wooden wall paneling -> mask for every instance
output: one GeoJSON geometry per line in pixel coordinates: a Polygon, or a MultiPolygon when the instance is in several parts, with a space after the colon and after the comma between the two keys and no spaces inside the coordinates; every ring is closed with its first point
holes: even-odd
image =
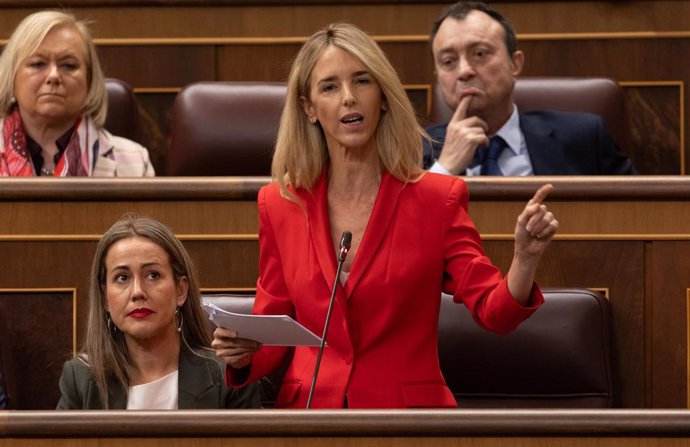
{"type": "Polygon", "coordinates": [[[666,1],[569,1],[535,2],[522,1],[506,3],[492,1],[491,4],[510,20],[518,33],[598,33],[649,31],[687,31],[687,23],[685,19],[690,13],[690,6],[689,2],[672,0],[666,1]]]}
{"type": "MultiPolygon", "coordinates": [[[[69,338],[68,349],[54,350],[55,358],[49,360],[63,359],[59,362],[58,375],[65,355],[72,352],[73,348],[82,342],[88,311],[88,292],[90,267],[96,245],[96,238],[64,241],[47,239],[42,240],[0,241],[0,250],[7,259],[13,259],[11,263],[5,262],[0,272],[0,288],[29,290],[64,288],[71,289],[70,298],[74,296],[76,322],[72,317],[73,310],[70,303],[69,315],[50,306],[45,309],[34,301],[37,318],[33,321],[31,329],[37,333],[26,339],[32,343],[26,349],[33,349],[43,343],[51,350],[54,342],[61,346],[65,343],[64,339],[56,338],[61,332],[57,331],[55,337],[48,329],[44,330],[39,318],[47,318],[53,324],[53,319],[69,326],[69,338]],[[74,325],[74,334],[71,332],[74,325]]],[[[57,403],[56,399],[49,407],[36,408],[53,408],[57,403]]],[[[31,311],[26,314],[31,317],[31,311]]],[[[27,311],[32,308],[23,308],[27,311]]]]}
{"type": "MultiPolygon", "coordinates": [[[[645,406],[645,391],[644,280],[644,241],[630,241],[554,240],[541,260],[536,280],[541,287],[582,287],[596,289],[607,289],[611,305],[614,333],[614,350],[617,359],[614,366],[617,382],[616,405],[626,408],[641,408],[645,406]]],[[[483,239],[484,247],[488,256],[505,274],[509,269],[513,254],[513,242],[483,239]]],[[[680,407],[684,402],[677,401],[669,402],[669,407],[680,407]]]]}
{"type": "Polygon", "coordinates": [[[645,335],[645,383],[649,385],[645,387],[644,396],[646,407],[650,407],[653,400],[654,393],[651,387],[654,370],[652,361],[654,352],[653,339],[654,322],[651,316],[653,312],[653,303],[651,297],[655,296],[654,283],[649,278],[654,270],[653,255],[653,242],[645,242],[645,283],[644,290],[645,302],[644,309],[645,321],[644,325],[645,335]]]}
{"type": "Polygon", "coordinates": [[[243,240],[195,240],[186,235],[180,235],[181,240],[189,252],[199,272],[201,287],[205,289],[239,290],[250,289],[255,289],[258,276],[258,235],[253,235],[243,240]]]}
{"type": "Polygon", "coordinates": [[[420,2],[406,2],[407,4],[383,4],[379,2],[339,3],[330,2],[310,5],[298,5],[290,4],[221,6],[213,1],[204,5],[187,7],[171,5],[167,7],[93,8],[84,12],[98,20],[98,37],[154,37],[158,38],[175,37],[185,38],[232,37],[253,37],[262,36],[281,37],[306,36],[330,23],[341,21],[354,23],[371,33],[386,34],[411,33],[425,33],[445,3],[429,4],[414,4],[420,2]]]}
{"type": "Polygon", "coordinates": [[[217,73],[217,80],[221,81],[268,82],[285,82],[288,77],[292,61],[302,45],[301,38],[297,42],[277,39],[267,44],[250,43],[246,44],[219,45],[217,49],[218,66],[217,73]]]}
{"type": "Polygon", "coordinates": [[[652,391],[652,406],[659,408],[673,403],[688,408],[690,404],[687,400],[688,386],[688,369],[687,322],[687,290],[690,286],[690,241],[655,241],[651,247],[649,255],[651,260],[652,270],[648,275],[653,295],[649,297],[651,309],[649,317],[651,321],[651,365],[653,372],[651,387],[652,391]]]}
{"type": "Polygon", "coordinates": [[[421,84],[419,85],[404,85],[404,88],[413,107],[418,121],[422,126],[426,126],[428,123],[428,118],[430,107],[430,103],[432,96],[431,89],[431,85],[427,84],[421,84]]]}
{"type": "MultiPolygon", "coordinates": [[[[559,220],[559,238],[574,240],[582,240],[593,239],[597,240],[636,239],[643,240],[650,234],[671,238],[680,235],[687,235],[687,219],[683,217],[687,212],[687,203],[683,201],[668,202],[661,205],[651,200],[638,200],[634,207],[628,201],[597,201],[594,209],[592,202],[576,202],[560,201],[549,197],[549,208],[559,220]]],[[[525,203],[473,201],[470,195],[470,212],[481,234],[488,238],[512,238],[516,218],[523,208],[525,203]]],[[[543,183],[554,180],[552,178],[544,178],[543,183]]],[[[621,180],[627,180],[621,176],[621,180]]]]}
{"type": "Polygon", "coordinates": [[[434,66],[430,48],[425,36],[414,36],[422,40],[413,39],[409,39],[404,36],[396,36],[394,37],[377,39],[380,46],[396,69],[400,78],[404,84],[432,84],[434,81],[434,66]]]}
{"type": "Polygon", "coordinates": [[[23,240],[34,238],[63,239],[78,239],[87,238],[96,239],[119,218],[126,213],[132,212],[157,219],[169,226],[178,234],[203,235],[207,238],[213,237],[224,238],[236,235],[255,235],[258,227],[258,220],[255,202],[244,201],[228,202],[206,200],[188,201],[128,201],[40,202],[8,202],[0,201],[0,241],[12,238],[23,240]]]}
{"type": "Polygon", "coordinates": [[[166,157],[170,144],[172,115],[175,98],[180,89],[176,88],[147,89],[143,88],[135,90],[140,114],[140,124],[151,161],[158,176],[163,175],[166,171],[166,157]]]}
{"type": "MultiPolygon", "coordinates": [[[[173,1],[144,0],[133,2],[119,2],[115,0],[66,0],[59,4],[69,7],[78,17],[91,19],[96,36],[111,38],[189,37],[266,36],[307,36],[317,28],[333,21],[350,21],[373,33],[382,35],[405,34],[426,34],[433,21],[449,2],[406,1],[346,1],[335,4],[321,0],[294,2],[265,1],[261,2],[224,0],[220,1],[199,0],[173,1]]],[[[686,31],[690,7],[686,1],[675,0],[635,1],[561,1],[497,1],[491,3],[511,20],[519,33],[568,33],[646,31],[686,31]]],[[[56,5],[55,1],[41,0],[20,3],[15,0],[1,0],[0,5],[0,37],[6,37],[21,19],[31,12],[56,5]]]]}
{"type": "Polygon", "coordinates": [[[134,88],[146,87],[173,88],[178,88],[192,82],[216,79],[216,58],[214,45],[143,45],[134,41],[127,45],[109,45],[105,42],[98,42],[99,57],[106,75],[126,81],[134,88]]]}
{"type": "Polygon", "coordinates": [[[686,366],[687,380],[686,397],[688,406],[690,409],[690,287],[686,289],[686,326],[686,351],[687,359],[686,366]]]}
{"type": "Polygon", "coordinates": [[[683,111],[684,86],[682,82],[666,81],[668,82],[648,82],[644,83],[628,82],[621,83],[624,88],[631,147],[624,150],[631,158],[635,166],[640,166],[640,174],[675,175],[682,175],[686,173],[684,144],[683,111]]]}
{"type": "MultiPolygon", "coordinates": [[[[77,302],[76,289],[52,288],[43,289],[35,287],[21,288],[0,288],[0,299],[6,315],[8,328],[12,336],[12,353],[14,361],[17,392],[15,408],[24,410],[35,409],[54,409],[60,397],[58,382],[64,362],[72,357],[76,345],[75,316],[77,302]]],[[[36,265],[33,276],[46,276],[55,281],[54,275],[36,265]]],[[[51,272],[59,276],[61,269],[51,272]]]]}

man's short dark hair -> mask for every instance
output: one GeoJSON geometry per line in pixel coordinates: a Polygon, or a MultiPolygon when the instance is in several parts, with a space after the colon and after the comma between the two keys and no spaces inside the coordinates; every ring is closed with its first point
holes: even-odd
{"type": "Polygon", "coordinates": [[[456,20],[463,20],[472,11],[476,10],[485,13],[498,22],[504,29],[506,47],[510,56],[517,50],[515,31],[509,21],[500,13],[484,3],[479,1],[460,1],[445,8],[436,20],[433,25],[430,32],[430,42],[432,43],[443,21],[447,18],[452,18],[456,20]]]}

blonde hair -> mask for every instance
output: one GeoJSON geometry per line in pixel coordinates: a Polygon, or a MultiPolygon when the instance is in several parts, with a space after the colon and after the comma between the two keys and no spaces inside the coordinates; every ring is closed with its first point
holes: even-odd
{"type": "Polygon", "coordinates": [[[0,116],[4,116],[13,108],[14,88],[14,81],[20,64],[37,49],[51,30],[55,28],[66,27],[75,29],[81,37],[86,51],[86,62],[88,70],[87,78],[88,92],[82,113],[91,117],[97,126],[102,127],[105,122],[107,111],[107,97],[105,87],[104,77],[90,31],[86,22],[77,19],[70,13],[59,11],[41,11],[31,14],[22,20],[13,32],[0,56],[0,116]]]}
{"type": "Polygon", "coordinates": [[[293,62],[288,80],[286,101],[282,114],[272,166],[272,177],[279,185],[283,194],[288,197],[294,199],[287,187],[310,189],[319,177],[328,158],[326,141],[320,126],[309,123],[301,103],[301,97],[310,98],[310,81],[312,72],[319,58],[329,46],[338,47],[360,60],[380,86],[386,111],[382,114],[375,135],[381,165],[396,178],[404,182],[413,181],[421,176],[422,140],[428,137],[417,121],[411,104],[395,70],[381,49],[371,37],[353,25],[345,23],[334,23],[314,33],[302,47],[293,62]]]}
{"type": "Polygon", "coordinates": [[[109,316],[106,306],[106,271],[105,260],[111,247],[120,240],[137,237],[148,239],[162,248],[168,254],[175,280],[179,282],[185,276],[188,280],[189,286],[187,298],[179,309],[183,322],[180,336],[182,344],[198,355],[211,357],[210,344],[211,340],[206,328],[206,319],[201,308],[201,295],[197,271],[188,253],[179,240],[170,229],[158,221],[129,213],[121,218],[107,230],[98,244],[91,268],[89,306],[89,312],[83,350],[80,356],[89,367],[94,378],[104,408],[108,409],[108,390],[113,381],[126,392],[131,378],[132,359],[128,352],[123,333],[110,327],[109,316]]]}

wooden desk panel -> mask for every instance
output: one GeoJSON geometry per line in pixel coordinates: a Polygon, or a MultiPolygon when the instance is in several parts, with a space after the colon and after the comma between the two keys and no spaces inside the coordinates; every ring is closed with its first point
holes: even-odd
{"type": "Polygon", "coordinates": [[[687,445],[690,431],[690,414],[686,411],[632,411],[490,410],[468,411],[461,410],[343,411],[283,411],[271,410],[231,411],[102,411],[0,412],[0,446],[64,446],[130,446],[134,444],[146,447],[195,445],[212,446],[397,446],[401,447],[428,446],[617,446],[622,447],[687,445]]]}
{"type": "MultiPolygon", "coordinates": [[[[625,407],[687,407],[688,378],[687,319],[686,299],[690,281],[690,226],[687,218],[690,195],[690,179],[682,177],[592,178],[537,178],[467,179],[471,195],[470,212],[481,232],[488,255],[506,272],[512,256],[512,234],[517,214],[540,185],[549,180],[557,187],[547,202],[561,223],[561,230],[541,263],[537,279],[543,287],[590,287],[606,291],[612,304],[621,387],[619,404],[625,407]]],[[[2,179],[0,188],[0,289],[72,288],[76,289],[76,340],[80,340],[86,322],[88,274],[97,239],[122,213],[134,211],[162,220],[176,231],[200,268],[202,288],[228,291],[253,289],[257,276],[258,253],[256,193],[268,178],[159,178],[155,179],[2,179]]]]}

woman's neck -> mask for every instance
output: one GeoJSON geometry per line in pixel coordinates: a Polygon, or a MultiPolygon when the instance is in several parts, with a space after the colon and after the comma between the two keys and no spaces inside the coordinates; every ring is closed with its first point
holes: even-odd
{"type": "Polygon", "coordinates": [[[143,340],[137,340],[130,337],[126,337],[126,342],[128,351],[132,359],[134,369],[131,373],[131,386],[149,383],[173,372],[179,368],[180,337],[176,330],[172,327],[173,333],[166,336],[143,340]]]}
{"type": "Polygon", "coordinates": [[[20,113],[22,120],[22,124],[26,133],[33,140],[40,146],[44,148],[50,146],[55,146],[55,142],[73,126],[76,121],[76,118],[58,122],[46,122],[42,120],[35,119],[27,114],[23,114],[20,107],[20,113]]]}
{"type": "Polygon", "coordinates": [[[351,200],[356,200],[362,196],[369,197],[377,192],[381,181],[382,170],[377,151],[373,149],[363,151],[343,150],[330,151],[329,195],[335,195],[342,199],[351,200]]]}

